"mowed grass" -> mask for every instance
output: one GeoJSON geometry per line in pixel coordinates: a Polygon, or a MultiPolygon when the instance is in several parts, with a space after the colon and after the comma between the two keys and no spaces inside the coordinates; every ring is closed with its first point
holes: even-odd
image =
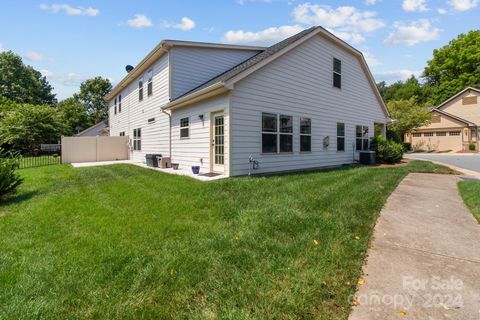
{"type": "Polygon", "coordinates": [[[459,184],[459,189],[460,193],[463,198],[465,203],[480,224],[480,182],[472,181],[460,181],[459,184]]]}
{"type": "Polygon", "coordinates": [[[393,168],[374,168],[360,167],[262,177],[243,177],[205,183],[185,177],[169,175],[129,165],[117,165],[76,169],[63,165],[21,170],[25,180],[18,194],[0,208],[0,319],[337,319],[346,319],[350,311],[350,296],[354,293],[377,216],[390,193],[409,172],[430,172],[449,173],[450,169],[422,161],[413,161],[409,165],[393,168]]]}

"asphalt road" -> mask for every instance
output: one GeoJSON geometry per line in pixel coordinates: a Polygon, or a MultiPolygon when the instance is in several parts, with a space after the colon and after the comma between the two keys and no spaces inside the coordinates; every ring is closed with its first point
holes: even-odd
{"type": "Polygon", "coordinates": [[[411,154],[405,154],[405,158],[420,159],[431,160],[453,165],[462,168],[469,170],[475,171],[480,173],[480,154],[442,154],[420,153],[413,153],[411,154]]]}

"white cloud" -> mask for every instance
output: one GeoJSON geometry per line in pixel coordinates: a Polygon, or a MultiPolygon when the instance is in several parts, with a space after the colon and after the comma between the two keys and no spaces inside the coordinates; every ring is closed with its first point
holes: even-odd
{"type": "Polygon", "coordinates": [[[188,17],[182,17],[181,22],[176,24],[165,21],[162,24],[162,28],[172,28],[181,30],[186,31],[188,31],[194,28],[196,25],[195,21],[188,17]]]}
{"type": "Polygon", "coordinates": [[[309,25],[321,25],[327,28],[338,29],[339,31],[346,32],[353,31],[370,33],[384,27],[384,22],[376,17],[376,12],[372,11],[361,11],[351,6],[342,6],[332,10],[332,7],[308,3],[305,3],[295,7],[292,13],[296,22],[309,25]]]}
{"type": "Polygon", "coordinates": [[[404,25],[406,24],[397,21],[394,25],[396,30],[390,33],[388,37],[384,41],[385,44],[395,44],[393,45],[401,44],[411,46],[421,42],[426,42],[436,40],[439,38],[441,30],[437,28],[433,28],[430,21],[426,19],[420,19],[413,22],[409,25],[404,25]]]}
{"type": "Polygon", "coordinates": [[[418,70],[412,70],[402,69],[402,70],[379,72],[374,74],[376,81],[384,81],[388,83],[392,83],[396,81],[402,80],[403,81],[409,78],[413,75],[417,78],[421,76],[422,72],[418,70]]]}
{"type": "Polygon", "coordinates": [[[366,0],[364,1],[365,5],[374,5],[376,4],[378,0],[366,0]]]}
{"type": "Polygon", "coordinates": [[[68,4],[54,4],[50,5],[43,3],[41,4],[40,5],[40,9],[48,11],[52,13],[58,13],[63,11],[64,12],[68,15],[72,16],[76,16],[80,15],[85,16],[96,16],[101,12],[97,9],[92,7],[74,7],[68,4]]]}
{"type": "Polygon", "coordinates": [[[41,62],[52,61],[52,60],[38,53],[33,51],[30,51],[23,55],[23,56],[25,59],[33,62],[41,62]]]}
{"type": "Polygon", "coordinates": [[[405,11],[412,12],[424,12],[428,11],[427,2],[426,0],[403,0],[403,2],[402,6],[405,11]]]}
{"type": "Polygon", "coordinates": [[[439,14],[443,15],[448,13],[448,11],[446,9],[442,8],[438,8],[437,11],[439,14]]]}
{"type": "Polygon", "coordinates": [[[187,17],[182,17],[181,22],[182,23],[176,24],[173,27],[173,28],[178,29],[185,31],[187,31],[193,29],[195,26],[195,22],[191,19],[187,17]]]}
{"type": "Polygon", "coordinates": [[[225,33],[222,39],[223,42],[227,43],[238,44],[261,45],[271,45],[295,34],[303,30],[304,28],[298,25],[286,25],[278,27],[271,27],[260,31],[254,32],[249,32],[241,30],[232,30],[225,33]]]}
{"type": "Polygon", "coordinates": [[[480,2],[480,0],[449,0],[449,3],[455,10],[460,11],[464,11],[472,9],[478,6],[480,2]]]}
{"type": "Polygon", "coordinates": [[[305,3],[295,7],[292,14],[296,22],[307,25],[321,25],[341,39],[355,43],[359,43],[365,40],[364,34],[373,32],[385,26],[384,22],[380,19],[376,18],[377,13],[373,11],[362,11],[350,6],[343,6],[335,8],[331,8],[330,6],[313,4],[309,3],[305,3]]]}
{"type": "Polygon", "coordinates": [[[40,69],[41,74],[44,76],[49,80],[54,80],[66,86],[78,86],[84,81],[89,79],[91,77],[84,76],[73,72],[63,73],[59,73],[51,71],[46,69],[42,69],[41,71],[40,69]]]}
{"type": "Polygon", "coordinates": [[[133,19],[127,20],[127,25],[133,28],[142,29],[140,28],[152,27],[153,25],[152,21],[145,15],[143,14],[135,14],[133,19]]]}

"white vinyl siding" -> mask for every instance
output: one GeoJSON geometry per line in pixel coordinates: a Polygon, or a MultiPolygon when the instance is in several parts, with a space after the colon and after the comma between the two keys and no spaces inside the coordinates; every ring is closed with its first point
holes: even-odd
{"type": "Polygon", "coordinates": [[[172,98],[178,97],[195,88],[216,76],[237,65],[258,53],[258,51],[249,50],[227,49],[200,48],[188,47],[173,47],[170,52],[172,56],[172,98]]]}
{"type": "MultiPolygon", "coordinates": [[[[158,153],[168,156],[169,124],[168,116],[164,114],[160,111],[160,106],[168,102],[168,95],[169,89],[168,78],[169,72],[168,67],[168,54],[166,54],[157,61],[150,67],[153,71],[153,95],[147,96],[146,91],[144,91],[143,101],[139,102],[138,87],[138,78],[133,81],[121,92],[122,98],[122,112],[115,115],[113,111],[113,106],[114,100],[110,101],[111,106],[109,115],[110,131],[110,136],[118,136],[124,132],[130,136],[130,158],[136,161],[144,161],[146,153],[158,153]],[[141,128],[141,150],[137,151],[133,151],[133,130],[137,128],[141,128]],[[149,124],[148,120],[154,118],[155,122],[149,124]]],[[[147,73],[141,75],[146,79],[147,73]]]]}
{"type": "Polygon", "coordinates": [[[229,143],[228,130],[229,126],[228,103],[228,95],[222,95],[182,108],[172,111],[172,157],[171,161],[179,164],[181,168],[189,170],[191,166],[200,166],[203,173],[210,172],[210,156],[212,136],[211,135],[211,124],[210,120],[212,112],[223,111],[224,113],[225,135],[224,139],[225,157],[225,169],[228,170],[228,153],[229,143]],[[185,118],[189,118],[189,139],[181,138],[180,131],[181,130],[180,121],[185,118]],[[202,114],[203,120],[200,118],[202,114]]]}
{"type": "Polygon", "coordinates": [[[231,99],[232,119],[232,175],[243,175],[248,173],[250,154],[259,162],[259,169],[255,173],[282,171],[343,164],[353,162],[354,157],[358,158],[358,154],[351,148],[355,140],[355,125],[360,124],[368,125],[372,133],[375,122],[385,122],[385,115],[361,65],[356,57],[318,35],[309,40],[235,84],[231,99]],[[279,154],[262,154],[261,136],[262,130],[262,113],[284,114],[293,116],[293,153],[279,154]],[[300,118],[310,118],[312,123],[311,134],[311,153],[300,153],[300,118]],[[332,62],[334,57],[342,60],[342,90],[332,87],[332,62]],[[345,152],[337,152],[337,122],[345,123],[345,152]],[[330,144],[327,148],[323,148],[323,140],[328,137],[330,144]]]}

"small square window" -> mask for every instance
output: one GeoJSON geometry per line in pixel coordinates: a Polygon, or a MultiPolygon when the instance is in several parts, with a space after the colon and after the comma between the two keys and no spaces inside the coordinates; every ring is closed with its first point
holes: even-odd
{"type": "Polygon", "coordinates": [[[187,117],[180,119],[180,138],[188,138],[189,136],[189,118],[187,117]]]}

